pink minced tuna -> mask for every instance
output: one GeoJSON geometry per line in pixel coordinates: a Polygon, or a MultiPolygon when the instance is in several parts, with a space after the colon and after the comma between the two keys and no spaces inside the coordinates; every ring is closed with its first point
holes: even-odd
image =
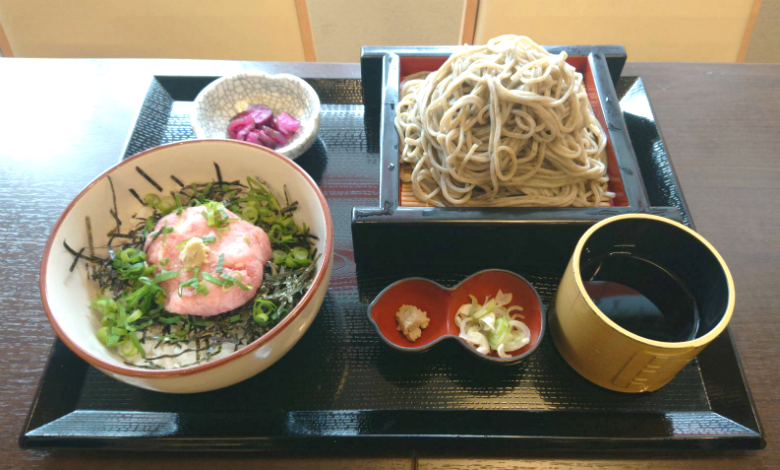
{"type": "Polygon", "coordinates": [[[148,264],[156,264],[168,257],[168,263],[160,268],[168,270],[182,270],[180,275],[161,284],[168,295],[163,308],[172,313],[211,316],[226,312],[241,306],[254,298],[262,281],[264,268],[271,256],[270,240],[264,230],[243,220],[228,210],[224,209],[230,219],[229,230],[218,231],[216,227],[209,226],[202,207],[192,207],[183,210],[180,215],[172,213],[162,218],[155,227],[156,232],[166,227],[173,227],[173,231],[146,243],[145,248],[148,264]],[[223,273],[239,278],[238,273],[244,284],[252,287],[247,291],[236,286],[228,290],[209,282],[202,282],[210,292],[206,295],[196,293],[193,287],[183,287],[181,297],[178,293],[179,285],[192,277],[193,273],[189,270],[183,270],[184,264],[180,257],[181,248],[176,248],[195,237],[202,238],[214,237],[217,241],[204,243],[209,250],[206,259],[201,265],[201,272],[207,272],[219,278],[215,272],[220,255],[224,255],[223,273]]]}

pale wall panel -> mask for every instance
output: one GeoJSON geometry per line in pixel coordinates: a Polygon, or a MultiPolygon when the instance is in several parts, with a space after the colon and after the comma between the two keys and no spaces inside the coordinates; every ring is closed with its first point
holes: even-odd
{"type": "Polygon", "coordinates": [[[749,46],[745,62],[762,63],[780,63],[780,0],[763,0],[761,6],[749,46]]]}
{"type": "Polygon", "coordinates": [[[480,0],[474,43],[482,44],[492,37],[504,34],[519,34],[528,36],[538,43],[551,45],[578,44],[624,44],[630,61],[676,61],[731,62],[736,61],[753,0],[597,0],[480,0]]]}
{"type": "Polygon", "coordinates": [[[16,57],[143,57],[299,61],[305,60],[294,2],[290,0],[0,0],[0,20],[16,57]]]}
{"type": "Polygon", "coordinates": [[[360,47],[366,45],[430,45],[457,44],[459,37],[463,0],[308,0],[310,14],[318,61],[325,62],[358,62],[360,57],[360,47]]]}

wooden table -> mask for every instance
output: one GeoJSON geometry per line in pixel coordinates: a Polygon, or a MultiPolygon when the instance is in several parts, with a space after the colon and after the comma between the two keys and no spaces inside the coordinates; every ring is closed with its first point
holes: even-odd
{"type": "MultiPolygon", "coordinates": [[[[274,458],[262,462],[263,468],[549,468],[686,468],[690,469],[777,468],[780,464],[780,448],[773,444],[780,432],[780,345],[780,324],[774,317],[780,301],[780,208],[780,65],[629,63],[622,74],[643,77],[698,230],[716,246],[729,264],[737,286],[737,306],[731,327],[770,444],[766,450],[749,452],[589,453],[532,453],[504,459],[488,455],[442,455],[405,453],[381,455],[274,458]]],[[[358,64],[296,64],[161,60],[88,60],[0,59],[0,260],[2,328],[0,334],[0,468],[101,469],[109,468],[188,469],[218,465],[236,470],[258,466],[256,454],[132,454],[92,451],[21,451],[16,443],[54,336],[42,310],[38,288],[39,265],[45,238],[62,209],[90,180],[117,161],[152,75],[225,75],[247,68],[289,72],[308,77],[359,78],[358,64]]]]}

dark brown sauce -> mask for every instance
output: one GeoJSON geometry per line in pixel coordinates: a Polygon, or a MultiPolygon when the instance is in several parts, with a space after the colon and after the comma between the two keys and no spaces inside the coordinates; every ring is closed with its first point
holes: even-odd
{"type": "Polygon", "coordinates": [[[648,339],[666,342],[683,342],[696,338],[699,328],[699,314],[694,297],[685,285],[675,274],[653,262],[630,253],[620,252],[605,255],[595,258],[582,267],[582,277],[585,290],[599,309],[613,321],[626,330],[648,339]]]}

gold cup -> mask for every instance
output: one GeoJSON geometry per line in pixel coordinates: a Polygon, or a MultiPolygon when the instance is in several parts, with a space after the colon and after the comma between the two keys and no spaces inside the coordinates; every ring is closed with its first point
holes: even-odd
{"type": "MultiPolygon", "coordinates": [[[[733,279],[723,259],[708,241],[684,225],[658,216],[639,214],[627,214],[606,219],[592,226],[580,239],[560,283],[549,324],[553,339],[558,350],[571,367],[588,380],[607,389],[631,393],[654,391],[671,381],[678,372],[726,328],[732,315],[735,299],[733,279]],[[622,327],[600,310],[585,288],[582,267],[600,253],[605,253],[612,249],[635,253],[676,274],[696,302],[698,318],[698,331],[693,338],[677,342],[661,341],[645,338],[622,327]]],[[[632,286],[640,291],[642,286],[632,286]]]]}

